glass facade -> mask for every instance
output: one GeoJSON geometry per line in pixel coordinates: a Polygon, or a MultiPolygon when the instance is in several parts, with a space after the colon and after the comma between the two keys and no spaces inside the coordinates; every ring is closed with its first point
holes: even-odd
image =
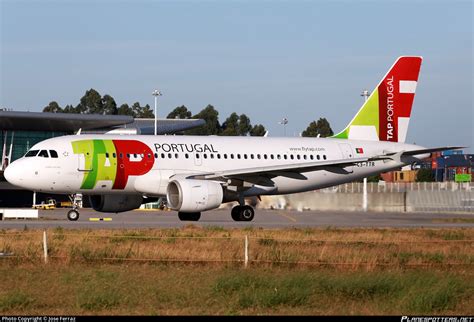
{"type": "Polygon", "coordinates": [[[0,139],[0,158],[3,154],[4,142],[6,141],[6,149],[7,157],[9,152],[13,136],[12,156],[12,160],[10,162],[22,157],[33,145],[44,140],[54,137],[66,135],[71,133],[64,132],[40,131],[10,131],[6,132],[7,134],[5,141],[5,132],[2,131],[0,139]]]}

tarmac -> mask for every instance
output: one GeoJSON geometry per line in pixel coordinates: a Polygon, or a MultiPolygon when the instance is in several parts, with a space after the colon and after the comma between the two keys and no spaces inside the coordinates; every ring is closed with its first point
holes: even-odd
{"type": "Polygon", "coordinates": [[[37,229],[61,227],[67,229],[129,229],[152,228],[179,228],[187,225],[204,226],[216,226],[224,228],[231,228],[248,227],[272,229],[285,228],[309,228],[340,227],[353,228],[357,227],[374,228],[419,228],[423,227],[432,228],[442,228],[457,227],[474,228],[474,212],[464,213],[406,213],[384,212],[365,212],[361,211],[345,212],[278,210],[271,210],[257,209],[254,220],[250,222],[234,222],[230,215],[230,209],[218,209],[202,213],[200,220],[196,222],[188,221],[179,221],[176,211],[144,210],[137,210],[120,213],[101,213],[85,208],[80,210],[80,218],[76,221],[67,221],[66,214],[69,209],[39,210],[39,219],[5,219],[0,222],[0,229],[37,229]]]}

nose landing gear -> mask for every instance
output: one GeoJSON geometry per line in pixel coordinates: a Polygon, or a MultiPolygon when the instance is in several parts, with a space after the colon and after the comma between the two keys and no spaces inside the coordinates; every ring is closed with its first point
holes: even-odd
{"type": "Polygon", "coordinates": [[[68,197],[70,198],[72,205],[72,209],[68,211],[67,216],[68,220],[73,221],[77,221],[79,218],[79,214],[80,216],[78,209],[82,207],[82,194],[73,194],[68,197]]]}

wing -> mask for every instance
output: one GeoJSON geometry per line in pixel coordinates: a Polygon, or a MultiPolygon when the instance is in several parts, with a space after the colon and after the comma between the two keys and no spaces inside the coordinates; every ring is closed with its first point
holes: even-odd
{"type": "MultiPolygon", "coordinates": [[[[305,177],[301,176],[301,172],[315,171],[321,169],[326,169],[329,167],[336,167],[344,171],[343,168],[349,166],[355,165],[356,163],[370,161],[372,158],[353,158],[351,159],[346,159],[308,162],[297,164],[286,164],[270,166],[256,167],[229,170],[195,174],[191,174],[185,175],[185,178],[193,179],[214,180],[225,181],[232,178],[240,179],[245,181],[249,181],[248,179],[252,177],[264,176],[267,178],[278,176],[289,176],[297,178],[299,174],[303,180],[305,177]]],[[[249,180],[252,182],[255,180],[249,180]]],[[[182,176],[178,174],[177,176],[182,176]]]]}

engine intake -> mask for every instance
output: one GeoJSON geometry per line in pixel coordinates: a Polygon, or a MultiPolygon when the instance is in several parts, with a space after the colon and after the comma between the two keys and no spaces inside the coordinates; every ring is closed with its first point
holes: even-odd
{"type": "Polygon", "coordinates": [[[204,180],[188,179],[179,179],[170,181],[167,187],[167,197],[168,205],[171,209],[183,212],[197,212],[214,209],[220,206],[223,200],[223,187],[217,182],[204,180]]]}
{"type": "Polygon", "coordinates": [[[141,195],[93,195],[89,197],[90,203],[94,210],[101,212],[115,212],[115,213],[128,211],[139,208],[142,203],[143,199],[141,195]]]}

